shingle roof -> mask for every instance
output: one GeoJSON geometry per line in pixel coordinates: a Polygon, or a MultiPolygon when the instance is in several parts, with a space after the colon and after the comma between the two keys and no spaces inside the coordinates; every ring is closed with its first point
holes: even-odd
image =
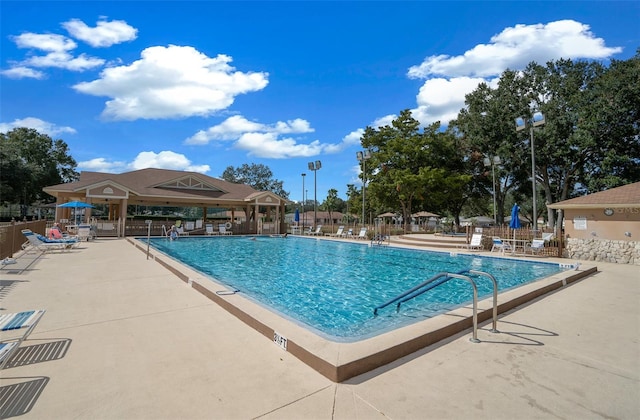
{"type": "Polygon", "coordinates": [[[212,199],[221,201],[242,201],[260,196],[265,193],[256,190],[249,185],[232,183],[221,179],[194,172],[151,168],[138,170],[119,174],[83,171],[78,181],[46,187],[45,191],[49,193],[82,191],[91,186],[107,182],[111,182],[122,186],[138,197],[149,197],[164,198],[168,200],[193,199],[212,199]],[[204,188],[179,188],[180,181],[201,182],[204,188]]]}
{"type": "Polygon", "coordinates": [[[619,207],[640,206],[640,182],[637,182],[619,187],[579,197],[574,198],[551,204],[548,207],[556,209],[575,208],[586,208],[619,207]]]}

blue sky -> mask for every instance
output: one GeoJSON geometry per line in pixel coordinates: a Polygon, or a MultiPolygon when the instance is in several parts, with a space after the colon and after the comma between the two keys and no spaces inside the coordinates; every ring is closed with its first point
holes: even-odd
{"type": "Polygon", "coordinates": [[[464,96],[484,80],[492,84],[505,68],[520,69],[533,60],[541,63],[560,58],[607,60],[632,58],[640,44],[640,1],[531,2],[527,1],[414,1],[410,2],[266,1],[110,1],[1,1],[0,6],[0,133],[24,125],[65,141],[80,170],[118,173],[148,167],[198,171],[218,178],[226,167],[252,163],[268,165],[294,201],[302,198],[302,173],[307,173],[305,187],[313,199],[313,173],[307,169],[308,162],[320,160],[323,167],[316,173],[318,201],[323,201],[329,189],[335,188],[344,199],[348,184],[361,185],[356,154],[362,129],[388,124],[402,109],[409,109],[425,125],[439,120],[446,125],[464,105],[464,96]]]}

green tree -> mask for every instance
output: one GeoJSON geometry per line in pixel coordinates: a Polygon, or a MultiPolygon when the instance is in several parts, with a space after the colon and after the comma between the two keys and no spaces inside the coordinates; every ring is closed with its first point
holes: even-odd
{"type": "Polygon", "coordinates": [[[409,110],[403,110],[390,126],[381,127],[376,130],[367,126],[361,140],[362,146],[371,151],[371,158],[366,164],[366,172],[361,175],[370,181],[366,195],[381,208],[401,210],[406,231],[414,206],[422,210],[438,211],[445,208],[458,215],[463,203],[466,199],[466,189],[471,177],[461,172],[463,168],[462,153],[459,152],[456,136],[451,132],[442,131],[439,123],[432,124],[421,131],[419,122],[413,118],[409,110]]]}
{"type": "Polygon", "coordinates": [[[42,191],[44,187],[73,181],[78,179],[75,160],[70,156],[67,144],[62,139],[53,140],[48,135],[39,133],[37,130],[28,128],[16,128],[6,133],[0,133],[0,200],[9,203],[19,203],[26,206],[38,202],[52,202],[53,198],[42,191]]]}
{"type": "Polygon", "coordinates": [[[236,169],[232,166],[228,166],[224,171],[221,178],[229,182],[249,185],[259,191],[269,191],[283,198],[288,199],[290,194],[283,189],[283,181],[273,179],[273,174],[269,167],[262,164],[244,164],[236,169]]]}
{"type": "MultiPolygon", "coordinates": [[[[516,133],[513,123],[516,117],[522,116],[530,120],[534,111],[541,111],[545,116],[546,124],[534,129],[535,179],[539,196],[537,214],[542,214],[545,209],[544,203],[564,200],[581,193],[580,186],[602,189],[636,181],[640,178],[638,122],[640,83],[638,59],[638,55],[632,59],[623,62],[613,61],[609,69],[596,62],[560,60],[542,65],[531,62],[523,72],[504,71],[496,89],[483,84],[466,97],[466,108],[461,111],[453,125],[466,144],[471,163],[476,162],[474,189],[481,196],[490,195],[490,181],[483,175],[482,158],[497,155],[503,160],[496,173],[498,179],[496,191],[499,219],[503,216],[504,205],[508,195],[517,200],[532,196],[531,173],[531,132],[526,130],[516,133]]],[[[556,225],[556,213],[551,209],[547,209],[547,216],[550,226],[556,225]]]]}
{"type": "Polygon", "coordinates": [[[321,206],[323,209],[329,213],[329,217],[331,221],[331,227],[333,231],[333,219],[332,215],[333,211],[337,209],[339,199],[337,193],[338,193],[336,189],[330,189],[324,202],[321,206]]]}
{"type": "Polygon", "coordinates": [[[579,177],[579,181],[590,193],[634,182],[640,180],[640,48],[634,57],[625,61],[613,60],[608,68],[593,79],[586,92],[585,105],[580,111],[579,116],[581,135],[593,138],[600,147],[596,150],[600,153],[599,159],[586,161],[586,167],[579,177]]]}

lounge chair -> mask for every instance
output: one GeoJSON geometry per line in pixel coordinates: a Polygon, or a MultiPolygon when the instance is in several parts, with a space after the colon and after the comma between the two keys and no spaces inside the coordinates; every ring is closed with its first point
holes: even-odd
{"type": "Polygon", "coordinates": [[[362,239],[367,240],[367,229],[366,227],[362,227],[359,233],[355,238],[358,239],[362,239]]]}
{"type": "Polygon", "coordinates": [[[78,224],[77,236],[79,240],[84,240],[88,241],[94,239],[95,239],[95,232],[92,230],[91,225],[87,224],[80,224],[79,226],[78,224]]]}
{"type": "Polygon", "coordinates": [[[312,236],[321,235],[322,235],[322,225],[318,225],[315,231],[311,231],[311,228],[309,232],[304,232],[307,234],[312,236]]]}
{"type": "Polygon", "coordinates": [[[342,226],[339,226],[337,231],[336,232],[336,233],[329,234],[328,236],[335,237],[342,237],[344,230],[345,226],[341,225],[342,226]]]}
{"type": "Polygon", "coordinates": [[[458,247],[459,249],[472,250],[483,250],[482,241],[483,235],[479,233],[475,233],[477,234],[473,234],[471,240],[469,244],[459,245],[458,247]]]}
{"type": "Polygon", "coordinates": [[[513,249],[509,243],[504,242],[501,238],[497,237],[493,237],[493,245],[491,251],[491,252],[498,251],[502,252],[503,253],[506,251],[512,251],[513,249]]]}
{"type": "Polygon", "coordinates": [[[353,229],[351,228],[349,228],[347,232],[342,234],[342,237],[348,238],[352,238],[353,236],[353,229]]]}
{"type": "Polygon", "coordinates": [[[212,224],[206,224],[205,229],[205,234],[208,235],[216,235],[220,232],[214,231],[213,226],[212,224]]]}
{"type": "Polygon", "coordinates": [[[0,342],[0,370],[4,368],[11,357],[23,341],[29,336],[44,314],[46,310],[35,310],[16,313],[10,313],[0,314],[0,330],[2,333],[2,338],[0,342]]]}
{"type": "Polygon", "coordinates": [[[41,235],[37,235],[29,229],[23,229],[22,232],[28,240],[28,244],[36,249],[40,251],[45,252],[52,250],[58,250],[63,251],[69,248],[74,245],[63,240],[51,240],[41,235]]]}
{"type": "Polygon", "coordinates": [[[219,234],[222,235],[231,235],[233,231],[227,230],[226,224],[219,224],[219,234]]]}
{"type": "Polygon", "coordinates": [[[537,255],[542,252],[543,249],[544,251],[545,244],[545,240],[543,239],[533,239],[531,243],[532,244],[529,244],[525,245],[525,252],[530,251],[532,255],[537,255]]]}
{"type": "Polygon", "coordinates": [[[189,236],[189,232],[187,232],[185,231],[183,226],[179,226],[181,227],[176,227],[176,231],[177,231],[179,236],[189,236]]]}

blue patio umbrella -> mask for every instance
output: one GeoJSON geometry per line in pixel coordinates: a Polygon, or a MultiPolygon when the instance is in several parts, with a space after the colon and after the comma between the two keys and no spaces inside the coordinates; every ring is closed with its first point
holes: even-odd
{"type": "Polygon", "coordinates": [[[519,229],[521,226],[519,216],[519,207],[516,202],[512,208],[510,224],[509,225],[510,228],[513,229],[513,241],[514,239],[513,248],[514,252],[515,250],[516,229],[519,229]]]}
{"type": "MultiPolygon", "coordinates": [[[[79,201],[73,201],[65,203],[64,203],[57,206],[57,207],[64,208],[73,208],[74,210],[74,218],[77,219],[78,212],[78,209],[93,208],[94,208],[94,206],[88,203],[79,201]]],[[[75,221],[77,224],[77,220],[75,221]]]]}
{"type": "Polygon", "coordinates": [[[521,226],[519,216],[519,207],[516,202],[513,207],[511,213],[511,218],[509,227],[512,229],[519,229],[521,226]]]}
{"type": "Polygon", "coordinates": [[[296,209],[294,215],[294,220],[295,222],[299,222],[300,218],[299,209],[296,209]]]}

